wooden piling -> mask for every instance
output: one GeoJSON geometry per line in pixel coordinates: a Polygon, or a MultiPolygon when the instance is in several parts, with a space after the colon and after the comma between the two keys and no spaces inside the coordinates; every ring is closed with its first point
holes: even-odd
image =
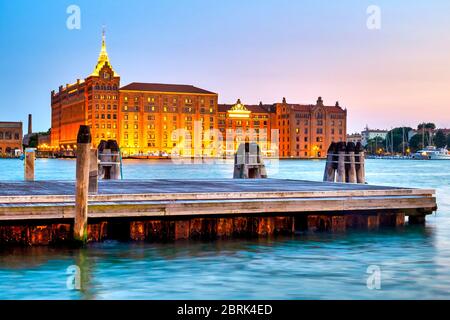
{"type": "Polygon", "coordinates": [[[346,181],[346,174],[345,165],[346,143],[344,142],[339,142],[337,145],[338,160],[338,164],[336,181],[341,183],[345,183],[346,181]]]}
{"type": "Polygon", "coordinates": [[[361,143],[359,142],[358,141],[355,147],[355,166],[357,179],[357,183],[362,184],[366,183],[365,182],[365,159],[364,150],[361,143]]]}
{"type": "Polygon", "coordinates": [[[87,224],[88,202],[89,175],[90,167],[89,163],[90,159],[91,135],[89,126],[81,125],[78,132],[77,139],[77,148],[76,171],[76,180],[75,203],[74,239],[77,242],[86,243],[87,239],[87,224]]]}
{"type": "Polygon", "coordinates": [[[90,155],[89,168],[90,166],[89,175],[89,193],[96,194],[97,194],[98,190],[98,150],[96,149],[91,149],[90,151],[90,155]]]}
{"type": "Polygon", "coordinates": [[[24,166],[24,177],[26,181],[34,181],[35,177],[35,150],[33,149],[26,149],[25,151],[24,166]]]}
{"type": "Polygon", "coordinates": [[[355,162],[355,144],[352,142],[348,142],[346,148],[346,154],[347,152],[346,159],[346,182],[349,183],[357,183],[356,171],[355,162]]]}
{"type": "Polygon", "coordinates": [[[117,141],[111,140],[106,141],[102,140],[99,144],[98,148],[99,166],[99,173],[98,175],[100,179],[109,180],[116,180],[120,179],[121,175],[120,160],[120,150],[117,141]]]}
{"type": "Polygon", "coordinates": [[[245,142],[240,144],[234,158],[234,166],[233,179],[256,179],[267,178],[267,174],[265,166],[262,157],[260,148],[258,144],[256,143],[245,142]]]}
{"type": "Polygon", "coordinates": [[[337,152],[337,147],[336,143],[332,142],[329,147],[328,150],[327,156],[327,160],[325,168],[323,181],[328,182],[334,182],[335,180],[336,170],[333,163],[334,154],[337,152]]]}
{"type": "Polygon", "coordinates": [[[115,180],[121,179],[120,178],[120,158],[119,153],[120,151],[119,146],[116,140],[108,140],[107,143],[111,153],[111,157],[110,157],[112,165],[111,164],[110,179],[115,180]]]}

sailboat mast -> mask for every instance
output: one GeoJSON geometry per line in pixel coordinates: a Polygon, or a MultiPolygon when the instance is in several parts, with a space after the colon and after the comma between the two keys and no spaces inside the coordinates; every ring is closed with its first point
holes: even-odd
{"type": "Polygon", "coordinates": [[[424,149],[425,145],[425,123],[423,123],[422,126],[422,146],[424,149]]]}
{"type": "Polygon", "coordinates": [[[405,153],[405,128],[403,125],[402,130],[402,154],[404,157],[405,153]]]}

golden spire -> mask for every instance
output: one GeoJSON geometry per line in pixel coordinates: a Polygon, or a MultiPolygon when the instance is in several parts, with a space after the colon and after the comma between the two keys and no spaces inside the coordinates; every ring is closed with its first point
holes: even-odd
{"type": "Polygon", "coordinates": [[[112,70],[114,74],[114,76],[118,76],[116,72],[112,69],[111,63],[110,63],[106,48],[105,33],[105,29],[103,26],[102,33],[102,41],[101,50],[99,56],[98,61],[94,70],[92,74],[90,75],[95,76],[99,76],[100,71],[106,63],[109,65],[112,70]]]}

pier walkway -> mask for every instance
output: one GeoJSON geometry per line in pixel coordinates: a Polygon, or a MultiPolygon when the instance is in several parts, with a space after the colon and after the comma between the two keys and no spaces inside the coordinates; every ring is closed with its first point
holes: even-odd
{"type": "MultiPolygon", "coordinates": [[[[211,216],[261,214],[291,214],[295,215],[328,213],[341,214],[382,211],[401,212],[407,216],[424,216],[436,209],[435,190],[391,187],[355,184],[348,184],[290,180],[271,179],[255,180],[227,179],[225,180],[107,180],[99,181],[98,194],[89,196],[89,218],[149,217],[180,216],[211,216]]],[[[0,183],[0,221],[66,219],[74,219],[74,201],[75,181],[57,181],[13,182],[5,181],[0,183]]]]}

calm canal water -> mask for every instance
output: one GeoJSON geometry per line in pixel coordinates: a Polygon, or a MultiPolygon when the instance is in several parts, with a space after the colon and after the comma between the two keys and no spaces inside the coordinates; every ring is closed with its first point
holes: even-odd
{"type": "MultiPolygon", "coordinates": [[[[233,240],[210,242],[188,241],[165,244],[107,242],[89,245],[87,249],[77,250],[44,247],[24,248],[0,248],[0,299],[270,299],[450,299],[450,161],[367,160],[367,180],[372,184],[432,188],[437,189],[439,210],[436,215],[428,217],[426,226],[406,226],[398,230],[386,229],[375,231],[348,231],[342,234],[302,234],[286,238],[247,240],[233,240]],[[381,289],[369,290],[366,283],[368,266],[378,266],[381,271],[381,289]],[[81,290],[72,290],[67,288],[68,268],[75,265],[81,269],[81,290]]],[[[162,178],[197,179],[230,178],[232,174],[232,163],[175,165],[168,161],[129,161],[124,163],[124,178],[162,178]]],[[[275,178],[321,180],[325,162],[286,160],[269,164],[268,176],[275,178]]],[[[36,179],[74,179],[74,160],[39,159],[36,163],[36,179]]],[[[22,180],[23,163],[18,160],[0,160],[0,177],[5,180],[22,180]]]]}

